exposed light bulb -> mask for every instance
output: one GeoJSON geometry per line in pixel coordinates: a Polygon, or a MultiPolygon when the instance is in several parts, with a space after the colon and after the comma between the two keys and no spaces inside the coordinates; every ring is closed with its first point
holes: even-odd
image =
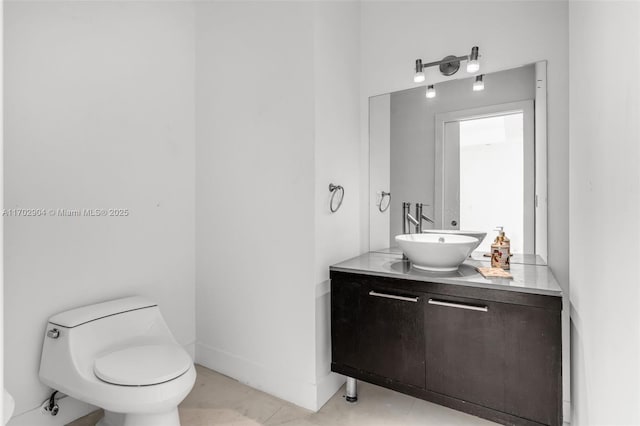
{"type": "Polygon", "coordinates": [[[415,69],[414,82],[416,83],[420,83],[425,81],[425,76],[422,70],[423,70],[422,60],[418,58],[415,62],[415,69]]]}
{"type": "Polygon", "coordinates": [[[467,64],[467,72],[470,73],[475,73],[479,71],[480,67],[478,60],[479,54],[479,49],[476,45],[472,49],[471,53],[469,56],[467,64]]]}
{"type": "Polygon", "coordinates": [[[483,75],[477,75],[475,81],[473,84],[473,91],[480,91],[484,90],[484,88],[483,75]]]}
{"type": "Polygon", "coordinates": [[[426,98],[435,98],[436,96],[436,91],[434,87],[434,85],[430,85],[427,87],[426,94],[426,98]]]}

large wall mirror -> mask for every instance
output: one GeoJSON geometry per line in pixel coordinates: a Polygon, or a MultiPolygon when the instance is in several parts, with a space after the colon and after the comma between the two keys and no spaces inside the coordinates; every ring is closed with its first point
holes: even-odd
{"type": "Polygon", "coordinates": [[[402,202],[423,203],[423,213],[434,222],[424,222],[424,229],[456,229],[488,232],[487,236],[477,250],[489,252],[498,227],[503,227],[511,242],[513,254],[523,255],[513,259],[535,259],[536,263],[545,263],[547,256],[546,83],[546,60],[528,65],[483,75],[484,90],[473,91],[474,77],[450,80],[434,85],[436,97],[427,98],[425,85],[369,98],[370,175],[370,251],[384,250],[395,246],[394,236],[402,233],[402,202]]]}

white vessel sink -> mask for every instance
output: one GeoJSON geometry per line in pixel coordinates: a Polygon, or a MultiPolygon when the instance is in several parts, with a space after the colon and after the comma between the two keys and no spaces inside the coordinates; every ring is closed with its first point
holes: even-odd
{"type": "Polygon", "coordinates": [[[395,237],[397,243],[412,263],[412,266],[422,270],[444,272],[445,271],[455,271],[459,266],[479,243],[478,238],[467,236],[448,233],[446,234],[425,233],[421,234],[402,234],[395,237]]]}
{"type": "Polygon", "coordinates": [[[478,241],[471,251],[473,251],[479,246],[486,236],[487,234],[486,232],[476,231],[454,230],[434,229],[427,229],[422,231],[423,233],[436,234],[440,234],[459,235],[473,237],[478,239],[478,241]]]}

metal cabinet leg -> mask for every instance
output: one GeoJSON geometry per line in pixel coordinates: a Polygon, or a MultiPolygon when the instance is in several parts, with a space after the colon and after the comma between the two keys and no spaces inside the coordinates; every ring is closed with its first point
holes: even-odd
{"type": "Polygon", "coordinates": [[[357,383],[356,379],[349,377],[347,377],[346,386],[346,401],[351,403],[355,403],[357,400],[357,383]]]}

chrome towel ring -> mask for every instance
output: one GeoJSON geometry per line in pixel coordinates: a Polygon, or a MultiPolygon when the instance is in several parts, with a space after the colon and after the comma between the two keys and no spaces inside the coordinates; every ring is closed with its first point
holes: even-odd
{"type": "Polygon", "coordinates": [[[378,205],[379,211],[382,213],[386,211],[389,208],[390,204],[390,199],[391,195],[390,192],[388,192],[382,191],[380,201],[378,205]],[[387,200],[387,204],[383,206],[385,198],[386,196],[387,200]]]}
{"type": "Polygon", "coordinates": [[[343,187],[339,185],[335,185],[331,183],[329,185],[329,191],[332,193],[329,206],[332,213],[336,213],[341,206],[343,200],[345,191],[343,187]],[[337,201],[337,206],[335,203],[335,198],[337,193],[340,193],[339,197],[337,201]]]}

